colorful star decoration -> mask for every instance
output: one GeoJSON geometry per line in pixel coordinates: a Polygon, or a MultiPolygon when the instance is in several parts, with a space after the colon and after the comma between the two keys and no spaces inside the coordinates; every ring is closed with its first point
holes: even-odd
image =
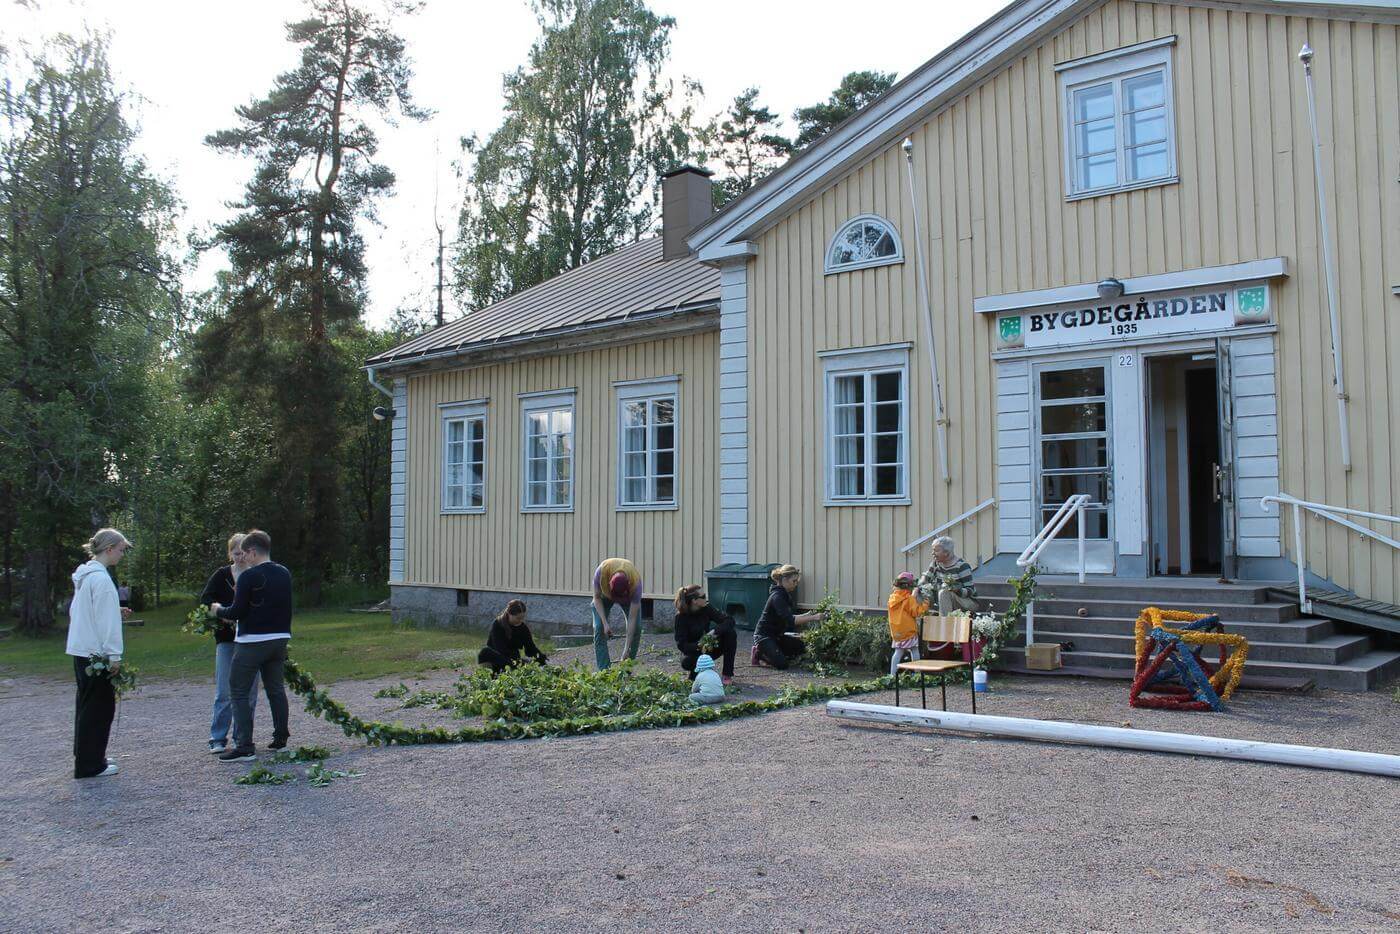
{"type": "Polygon", "coordinates": [[[1238,686],[1248,653],[1248,641],[1241,635],[1224,633],[1218,616],[1148,607],[1141,612],[1135,626],[1136,667],[1129,698],[1132,707],[1220,711],[1238,686]],[[1215,667],[1200,657],[1202,650],[1209,645],[1219,646],[1219,660],[1215,667]],[[1186,623],[1178,627],[1166,626],[1167,622],[1186,623]]]}

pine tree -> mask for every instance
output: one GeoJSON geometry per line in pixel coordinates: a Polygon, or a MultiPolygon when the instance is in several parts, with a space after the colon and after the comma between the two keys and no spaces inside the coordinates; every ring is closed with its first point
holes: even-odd
{"type": "MultiPolygon", "coordinates": [[[[479,308],[636,240],[653,228],[659,173],[689,156],[691,107],[687,101],[673,113],[673,87],[659,76],[669,55],[672,18],[656,16],[641,0],[536,0],[534,7],[542,29],[525,65],[504,78],[506,120],[484,140],[463,140],[470,176],[459,221],[459,247],[454,258],[454,287],[465,304],[479,308]]],[[[685,91],[692,94],[697,87],[686,82],[685,91]]]]}
{"type": "MultiPolygon", "coordinates": [[[[207,394],[232,387],[259,418],[265,418],[277,437],[276,463],[266,466],[267,499],[259,511],[281,554],[296,565],[309,599],[316,601],[337,552],[340,428],[336,413],[355,368],[336,347],[335,334],[359,324],[365,299],[364,241],[358,225],[373,218],[374,203],[394,187],[394,173],[377,159],[378,139],[371,122],[427,116],[413,105],[409,85],[412,73],[402,40],[388,21],[347,0],[308,0],[309,18],[287,25],[287,40],[300,48],[300,66],[279,76],[267,96],[237,109],[238,126],[210,135],[206,143],[217,150],[254,156],[257,166],[234,218],[218,227],[213,243],[227,251],[231,272],[222,282],[223,310],[199,332],[197,382],[207,394]]],[[[393,2],[389,13],[408,13],[417,7],[393,2]]]]}
{"type": "Polygon", "coordinates": [[[131,150],[135,133],[123,114],[123,98],[114,87],[103,40],[62,37],[21,66],[31,76],[20,85],[0,85],[0,363],[0,478],[15,528],[4,544],[24,553],[21,631],[38,634],[52,625],[57,598],[68,586],[66,571],[81,557],[77,546],[120,505],[122,485],[143,432],[150,399],[147,374],[172,329],[177,311],[176,268],[170,257],[174,198],[131,150]]]}
{"type": "Polygon", "coordinates": [[[713,195],[717,208],[746,191],[781,164],[793,149],[793,144],[775,131],[780,119],[768,107],[757,105],[759,89],[751,87],[739,94],[719,121],[715,137],[718,157],[727,172],[714,186],[713,195]]]}
{"type": "Polygon", "coordinates": [[[797,109],[794,114],[799,130],[795,144],[799,149],[806,146],[823,136],[852,115],[887,91],[895,81],[896,73],[867,70],[848,73],[825,102],[797,109]]]}

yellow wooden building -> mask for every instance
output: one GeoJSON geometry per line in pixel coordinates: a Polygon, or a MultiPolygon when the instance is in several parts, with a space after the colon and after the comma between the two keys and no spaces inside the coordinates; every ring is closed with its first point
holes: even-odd
{"type": "Polygon", "coordinates": [[[1086,496],[1067,531],[1037,557],[1050,571],[1078,570],[1077,515],[1085,517],[1087,572],[1105,579],[1192,578],[1296,582],[1386,604],[1400,603],[1400,558],[1394,526],[1356,513],[1400,513],[1400,149],[1400,3],[1027,0],[1011,4],[712,217],[705,174],[685,169],[665,179],[664,232],[368,361],[373,379],[393,382],[395,418],[393,586],[404,615],[484,615],[512,593],[550,595],[562,620],[603,556],[633,556],[657,600],[722,561],[787,561],[804,568],[806,598],[837,589],[846,605],[880,606],[892,574],[927,561],[916,542],[951,519],[966,558],[1002,575],[1072,495],[1086,496]],[[1317,158],[1301,49],[1307,45],[1315,94],[1317,158]]]}

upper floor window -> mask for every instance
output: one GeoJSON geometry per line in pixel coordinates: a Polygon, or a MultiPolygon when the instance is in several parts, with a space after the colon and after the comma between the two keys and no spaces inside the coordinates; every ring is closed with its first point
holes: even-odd
{"type": "Polygon", "coordinates": [[[484,401],[442,405],[443,449],[441,511],[445,513],[484,513],[486,406],[484,401]]]}
{"type": "Polygon", "coordinates": [[[543,511],[566,512],[573,509],[574,467],[574,393],[569,391],[522,395],[524,490],[522,509],[526,511],[543,511]]]}
{"type": "Polygon", "coordinates": [[[902,245],[894,228],[888,221],[875,215],[861,215],[847,222],[833,238],[826,255],[825,270],[827,274],[844,271],[902,262],[902,245]]]}
{"type": "Polygon", "coordinates": [[[678,377],[616,384],[619,408],[619,433],[618,508],[623,510],[675,508],[677,502],[676,473],[678,440],[677,421],[678,377]]]}
{"type": "Polygon", "coordinates": [[[1075,198],[1176,181],[1174,118],[1170,52],[1176,37],[1168,37],[1057,65],[1064,101],[1067,196],[1075,198]]]}

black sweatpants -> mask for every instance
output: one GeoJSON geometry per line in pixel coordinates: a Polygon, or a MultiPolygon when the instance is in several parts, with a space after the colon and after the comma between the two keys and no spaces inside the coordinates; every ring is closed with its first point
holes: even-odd
{"type": "Polygon", "coordinates": [[[528,656],[511,658],[489,646],[485,646],[480,651],[477,658],[478,664],[486,665],[490,667],[494,676],[511,667],[522,665],[528,660],[543,665],[547,662],[540,656],[528,656]]]}
{"type": "Polygon", "coordinates": [[[89,662],[87,658],[73,656],[77,689],[75,709],[74,742],[74,778],[85,778],[99,774],[107,768],[106,751],[116,707],[116,697],[110,679],[102,676],[89,676],[84,672],[89,662]]]}
{"type": "Polygon", "coordinates": [[[262,642],[236,643],[230,671],[230,690],[234,711],[234,746],[238,751],[253,752],[252,732],[253,724],[251,691],[255,676],[260,674],[273,721],[273,738],[284,740],[289,737],[288,718],[288,703],[285,691],[284,676],[288,639],[276,639],[262,642]]]}
{"type": "MultiPolygon", "coordinates": [[[[712,631],[716,633],[719,643],[718,655],[722,657],[722,677],[734,677],[734,662],[737,649],[737,635],[733,625],[718,625],[712,631]]],[[[695,667],[700,653],[698,650],[693,653],[685,651],[682,656],[682,668],[693,680],[695,667]]]]}
{"type": "Polygon", "coordinates": [[[805,645],[799,637],[784,634],[776,638],[763,638],[757,641],[759,653],[762,659],[776,669],[783,670],[789,667],[791,659],[799,657],[805,652],[805,645]]]}

